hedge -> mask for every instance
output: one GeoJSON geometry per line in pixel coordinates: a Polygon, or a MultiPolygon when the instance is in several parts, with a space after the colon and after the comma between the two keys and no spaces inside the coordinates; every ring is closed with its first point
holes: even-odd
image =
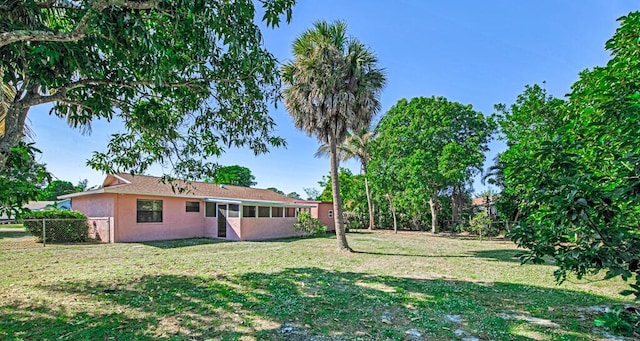
{"type": "Polygon", "coordinates": [[[45,220],[46,232],[46,242],[85,242],[88,238],[88,227],[87,216],[77,211],[61,210],[45,210],[24,212],[19,218],[28,231],[40,241],[42,241],[42,236],[43,220],[45,220]]]}

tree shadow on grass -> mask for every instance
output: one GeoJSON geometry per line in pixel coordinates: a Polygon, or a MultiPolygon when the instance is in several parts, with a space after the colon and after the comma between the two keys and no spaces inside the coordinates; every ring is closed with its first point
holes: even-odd
{"type": "Polygon", "coordinates": [[[312,239],[330,239],[335,238],[335,233],[334,235],[331,231],[324,234],[312,235],[303,235],[288,237],[269,239],[258,240],[246,241],[244,242],[261,243],[284,243],[299,242],[312,239]]]}
{"type": "Polygon", "coordinates": [[[22,238],[27,238],[32,237],[30,233],[23,229],[11,228],[13,229],[4,228],[0,230],[0,239],[22,238]]]}
{"type": "Polygon", "coordinates": [[[196,275],[192,276],[150,275],[109,283],[96,281],[63,282],[39,287],[53,298],[62,297],[66,300],[84,302],[67,309],[72,312],[59,311],[49,306],[32,306],[23,301],[24,308],[0,302],[0,336],[9,338],[27,335],[35,339],[54,338],[73,332],[73,339],[91,339],[103,332],[101,338],[113,337],[119,339],[158,337],[172,339],[236,339],[243,338],[297,340],[406,339],[409,331],[417,331],[426,339],[461,339],[457,332],[462,331],[480,339],[517,340],[530,340],[526,333],[544,334],[551,339],[595,339],[587,307],[614,303],[611,299],[583,292],[507,283],[485,283],[440,279],[419,279],[334,271],[317,268],[292,268],[273,273],[252,272],[239,275],[196,275]],[[553,326],[535,323],[539,320],[552,322],[553,326]],[[24,313],[41,309],[41,314],[24,313]]]}
{"type": "Polygon", "coordinates": [[[469,252],[473,257],[490,259],[494,261],[509,262],[521,263],[519,256],[523,252],[522,250],[506,249],[496,249],[492,250],[481,250],[469,252]]]}
{"type": "Polygon", "coordinates": [[[163,249],[171,249],[187,247],[202,245],[214,244],[227,243],[232,242],[224,239],[200,238],[191,238],[189,239],[183,239],[167,240],[157,241],[141,242],[141,244],[158,248],[163,249]]]}
{"type": "Polygon", "coordinates": [[[20,303],[7,304],[3,302],[0,306],[0,340],[44,340],[49,339],[82,340],[155,340],[159,337],[147,333],[149,327],[157,322],[153,317],[139,318],[133,318],[125,313],[97,313],[90,311],[83,311],[72,313],[62,309],[43,305],[20,303]]]}
{"type": "Polygon", "coordinates": [[[381,252],[371,251],[367,251],[353,250],[353,253],[362,254],[374,255],[391,256],[411,257],[428,258],[470,258],[475,257],[474,255],[464,254],[426,254],[404,253],[381,252]]]}

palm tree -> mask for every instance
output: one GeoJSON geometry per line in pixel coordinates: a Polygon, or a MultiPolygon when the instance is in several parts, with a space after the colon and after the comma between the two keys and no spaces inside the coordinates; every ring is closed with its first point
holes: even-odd
{"type": "Polygon", "coordinates": [[[322,143],[326,143],[329,147],[332,181],[335,226],[339,250],[350,250],[346,239],[343,221],[338,179],[338,170],[337,145],[345,141],[349,131],[358,131],[369,126],[372,117],[380,108],[379,95],[386,81],[384,71],[378,67],[376,55],[357,40],[347,36],[345,23],[340,21],[331,23],[321,21],[315,23],[312,28],[302,33],[293,43],[294,60],[287,63],[283,66],[284,94],[285,105],[296,126],[310,136],[314,135],[322,143]]]}
{"type": "Polygon", "coordinates": [[[504,162],[500,159],[501,153],[498,153],[493,160],[494,164],[488,168],[486,172],[484,172],[481,181],[483,185],[487,183],[498,187],[503,190],[505,186],[504,171],[504,162]]]}
{"type": "MultiPolygon", "coordinates": [[[[365,129],[356,134],[348,134],[346,140],[337,147],[339,161],[346,161],[352,159],[358,159],[361,163],[361,170],[364,177],[369,216],[369,230],[374,230],[374,220],[373,207],[367,176],[368,163],[371,159],[370,144],[374,136],[374,132],[365,129]]],[[[318,149],[315,154],[316,157],[324,157],[329,156],[329,145],[323,143],[318,149]]]]}

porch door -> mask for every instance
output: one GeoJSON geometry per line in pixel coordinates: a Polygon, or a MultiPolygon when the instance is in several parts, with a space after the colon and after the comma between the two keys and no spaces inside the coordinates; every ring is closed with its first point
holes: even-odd
{"type": "Polygon", "coordinates": [[[226,234],[227,218],[226,216],[227,212],[227,205],[220,205],[219,203],[218,208],[218,237],[221,238],[226,238],[226,234]]]}

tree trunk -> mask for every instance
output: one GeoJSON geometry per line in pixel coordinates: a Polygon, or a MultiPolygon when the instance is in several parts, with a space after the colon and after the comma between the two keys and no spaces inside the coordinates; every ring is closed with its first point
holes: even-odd
{"type": "Polygon", "coordinates": [[[366,169],[365,171],[365,186],[367,199],[369,215],[369,230],[374,230],[375,226],[374,225],[374,213],[369,186],[368,184],[368,180],[366,176],[366,169]]]}
{"type": "Polygon", "coordinates": [[[436,234],[437,230],[437,198],[432,197],[429,199],[429,203],[431,211],[431,232],[436,234]]]}
{"type": "Polygon", "coordinates": [[[24,108],[18,104],[13,104],[9,106],[5,120],[5,128],[4,135],[0,136],[0,172],[5,169],[7,160],[11,149],[20,143],[24,136],[24,130],[26,119],[29,109],[28,107],[24,108]]]}
{"type": "Polygon", "coordinates": [[[387,194],[387,197],[389,202],[390,208],[392,215],[393,219],[393,223],[394,233],[398,234],[397,233],[397,223],[396,214],[393,205],[391,195],[387,194]]]}
{"type": "Polygon", "coordinates": [[[460,219],[460,215],[462,206],[462,202],[461,198],[462,194],[461,191],[460,186],[454,184],[453,188],[451,200],[452,200],[452,219],[454,226],[460,219]]]}
{"type": "Polygon", "coordinates": [[[337,144],[334,136],[331,133],[329,137],[330,153],[331,179],[333,196],[334,216],[335,227],[339,252],[340,251],[352,251],[347,242],[343,220],[342,204],[340,195],[338,173],[337,144]]]}

